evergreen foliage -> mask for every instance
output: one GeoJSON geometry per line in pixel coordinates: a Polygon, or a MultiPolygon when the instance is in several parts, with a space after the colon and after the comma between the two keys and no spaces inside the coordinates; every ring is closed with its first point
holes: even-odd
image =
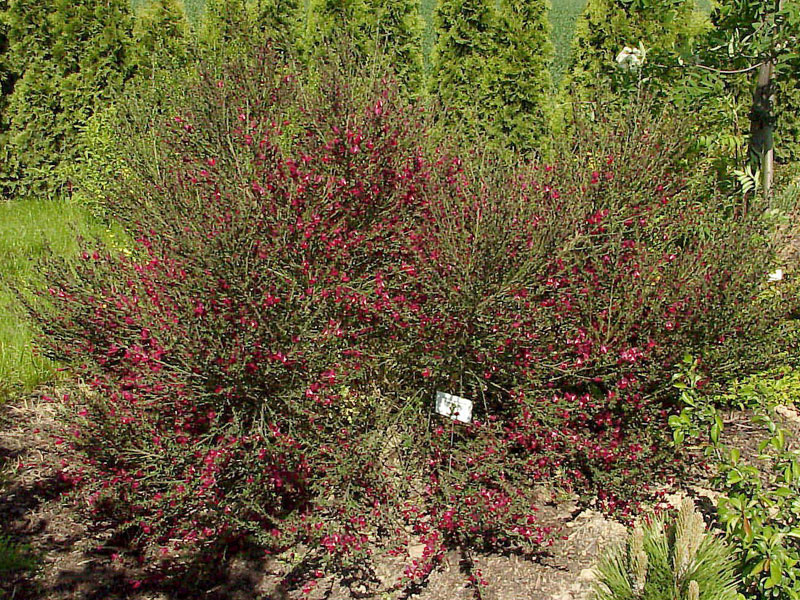
{"type": "Polygon", "coordinates": [[[9,56],[20,73],[7,107],[8,141],[2,178],[5,194],[50,196],[69,184],[59,167],[68,163],[81,153],[75,142],[78,133],[93,113],[108,102],[132,74],[134,66],[132,58],[132,19],[126,0],[34,0],[11,0],[7,13],[9,56]]]}
{"type": "MultiPolygon", "coordinates": [[[[5,134],[7,126],[5,120],[5,109],[7,101],[13,87],[13,75],[10,63],[8,59],[8,29],[4,15],[8,7],[7,0],[0,0],[0,149],[5,148],[6,147],[5,134]]],[[[3,161],[2,151],[0,150],[0,163],[3,161]]]]}
{"type": "Polygon", "coordinates": [[[667,522],[658,516],[635,526],[624,545],[616,547],[602,556],[597,568],[598,578],[595,583],[595,600],[663,600],[668,598],[676,600],[736,600],[738,596],[735,563],[731,551],[720,538],[706,531],[704,520],[696,510],[691,499],[687,498],[682,503],[674,521],[667,522]]]}
{"type": "Polygon", "coordinates": [[[137,55],[137,66],[140,74],[152,74],[157,68],[183,67],[188,63],[191,45],[191,31],[182,0],[153,0],[137,11],[134,29],[134,42],[137,55]]]}
{"type": "Polygon", "coordinates": [[[199,33],[200,43],[212,53],[220,53],[245,52],[255,44],[260,44],[268,39],[280,48],[287,49],[293,48],[296,42],[298,23],[298,0],[209,0],[206,5],[199,33]]]}
{"type": "Polygon", "coordinates": [[[201,45],[212,53],[223,50],[227,51],[232,49],[244,34],[250,31],[246,0],[209,0],[206,4],[199,29],[198,36],[201,45]]]}
{"type": "Polygon", "coordinates": [[[586,7],[576,26],[570,72],[565,83],[580,97],[593,96],[599,92],[618,92],[615,82],[617,67],[616,59],[622,49],[641,45],[653,59],[659,56],[688,54],[693,39],[702,29],[701,19],[692,0],[588,0],[586,7]]]}
{"type": "Polygon", "coordinates": [[[448,0],[440,4],[437,13],[438,41],[434,51],[432,81],[432,89],[451,116],[451,124],[463,126],[475,132],[489,134],[491,144],[524,152],[534,150],[547,128],[546,105],[552,86],[549,70],[553,52],[551,43],[546,0],[502,0],[496,12],[491,1],[483,0],[448,0]]]}
{"type": "Polygon", "coordinates": [[[487,73],[491,68],[488,62],[494,50],[493,30],[496,17],[492,0],[441,0],[435,14],[437,38],[432,57],[431,91],[445,107],[452,125],[459,124],[467,131],[483,130],[480,106],[485,105],[487,73]]]}
{"type": "Polygon", "coordinates": [[[344,40],[352,47],[353,51],[362,56],[369,56],[373,49],[367,33],[368,17],[368,8],[364,0],[311,0],[306,21],[305,46],[306,54],[311,58],[324,58],[329,52],[328,47],[333,44],[337,44],[344,40]]]}
{"type": "Polygon", "coordinates": [[[252,19],[259,31],[273,39],[275,43],[288,49],[293,49],[297,46],[300,26],[300,6],[298,0],[251,0],[248,4],[248,9],[252,19]]]}
{"type": "Polygon", "coordinates": [[[378,49],[393,68],[401,85],[410,92],[415,93],[422,91],[423,76],[423,64],[422,43],[424,24],[422,19],[419,0],[369,0],[370,24],[369,28],[370,38],[378,42],[378,49]]]}
{"type": "Polygon", "coordinates": [[[361,62],[368,60],[376,60],[393,70],[402,88],[413,96],[421,91],[423,67],[422,48],[422,37],[424,26],[420,11],[419,0],[311,0],[307,22],[305,43],[307,56],[317,60],[331,58],[333,49],[343,45],[361,62]]]}
{"type": "Polygon", "coordinates": [[[492,121],[489,127],[493,139],[500,140],[507,147],[524,152],[534,151],[548,130],[547,106],[552,90],[550,68],[553,52],[550,36],[550,27],[547,17],[548,2],[544,0],[503,0],[494,31],[495,46],[496,50],[493,67],[488,73],[489,111],[492,121]]]}

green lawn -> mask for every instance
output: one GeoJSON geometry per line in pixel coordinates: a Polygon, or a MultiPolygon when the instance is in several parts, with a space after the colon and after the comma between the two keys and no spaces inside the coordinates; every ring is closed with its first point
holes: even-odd
{"type": "Polygon", "coordinates": [[[0,400],[10,392],[20,388],[28,390],[52,375],[52,365],[46,360],[35,355],[31,348],[32,334],[22,317],[21,309],[11,287],[19,282],[36,282],[39,275],[36,261],[50,248],[55,254],[65,256],[77,255],[78,249],[78,237],[89,237],[93,235],[103,235],[104,231],[99,225],[93,224],[85,209],[73,202],[48,200],[27,200],[0,203],[0,400]]]}
{"type": "Polygon", "coordinates": [[[550,13],[550,20],[552,28],[552,39],[555,53],[552,71],[554,82],[559,82],[568,65],[572,39],[576,21],[586,4],[586,0],[552,0],[552,5],[550,13]]]}

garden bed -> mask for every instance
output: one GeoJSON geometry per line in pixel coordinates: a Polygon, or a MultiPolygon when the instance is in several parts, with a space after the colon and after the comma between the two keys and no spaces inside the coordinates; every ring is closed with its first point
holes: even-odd
{"type": "MultiPolygon", "coordinates": [[[[125,558],[124,541],[113,539],[110,529],[87,523],[61,495],[69,487],[59,476],[59,465],[63,455],[54,437],[59,435],[55,403],[46,399],[59,393],[51,389],[49,396],[40,394],[3,406],[0,418],[0,456],[3,462],[0,490],[0,517],[15,541],[28,546],[38,559],[38,570],[5,579],[0,590],[15,599],[62,600],[77,598],[127,598],[141,600],[197,597],[226,599],[293,598],[301,592],[287,584],[290,564],[277,560],[265,560],[245,552],[225,562],[222,578],[180,588],[180,584],[166,588],[140,583],[145,574],[135,561],[125,558]]],[[[599,551],[610,543],[624,537],[624,526],[603,517],[600,513],[580,507],[572,497],[553,502],[543,491],[542,523],[558,528],[562,532],[551,548],[535,559],[494,554],[473,556],[474,572],[480,572],[487,585],[482,588],[484,598],[549,599],[585,598],[589,588],[589,571],[599,551]]],[[[420,589],[407,590],[405,598],[474,598],[475,587],[468,585],[466,557],[453,551],[420,589]]],[[[358,597],[359,582],[352,584],[353,593],[332,580],[322,580],[311,597],[345,598],[358,597]]],[[[386,564],[379,566],[387,580],[402,575],[402,566],[386,564]]]]}
{"type": "MultiPolygon", "coordinates": [[[[214,578],[193,581],[190,575],[168,586],[144,583],[145,571],[125,554],[124,540],[114,539],[110,528],[89,524],[61,494],[70,487],[59,475],[63,454],[56,438],[59,434],[55,403],[48,397],[58,397],[59,390],[50,390],[4,406],[0,415],[0,457],[3,463],[0,481],[0,517],[15,541],[29,547],[36,559],[38,570],[10,577],[0,584],[0,593],[16,599],[63,600],[78,598],[156,600],[172,598],[278,599],[300,597],[301,587],[292,585],[290,558],[266,560],[256,552],[244,551],[228,559],[214,578]]],[[[477,589],[469,584],[470,572],[485,581],[480,597],[493,600],[514,599],[584,600],[590,597],[592,570],[601,551],[625,538],[626,527],[577,502],[575,497],[552,498],[552,494],[542,491],[541,525],[556,527],[559,532],[551,547],[537,557],[527,558],[515,555],[450,553],[420,588],[397,591],[393,597],[416,598],[422,600],[474,598],[477,589]]],[[[741,450],[743,461],[754,462],[762,435],[751,423],[750,411],[732,411],[726,415],[725,443],[741,450]]],[[[380,595],[380,588],[353,581],[349,589],[330,578],[321,580],[309,597],[334,600],[364,597],[388,598],[380,595]]],[[[800,441],[800,417],[794,408],[778,407],[781,423],[790,433],[789,445],[800,441]]],[[[698,472],[686,486],[691,496],[709,496],[707,470],[698,472]]],[[[378,566],[378,575],[390,582],[402,574],[402,565],[386,563],[378,566]]],[[[673,502],[686,492],[678,488],[664,491],[673,502]]],[[[422,548],[410,549],[412,556],[422,548]]]]}

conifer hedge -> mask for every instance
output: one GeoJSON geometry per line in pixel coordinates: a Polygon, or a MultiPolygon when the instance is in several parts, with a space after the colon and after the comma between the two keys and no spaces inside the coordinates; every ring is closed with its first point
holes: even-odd
{"type": "Polygon", "coordinates": [[[553,56],[553,49],[550,37],[550,25],[547,18],[548,2],[544,0],[501,0],[501,9],[494,29],[495,55],[493,67],[488,73],[489,105],[492,120],[490,130],[494,139],[502,139],[505,145],[518,151],[528,152],[536,150],[548,132],[548,109],[552,88],[550,66],[553,56]]]}
{"type": "Polygon", "coordinates": [[[7,125],[5,117],[5,109],[7,102],[7,98],[13,88],[13,74],[8,59],[8,28],[3,16],[8,7],[8,0],[0,0],[0,164],[7,161],[4,153],[7,147],[6,140],[6,135],[7,125]]]}
{"type": "Polygon", "coordinates": [[[132,18],[127,0],[11,0],[3,16],[8,32],[8,64],[13,65],[18,77],[5,109],[8,130],[6,149],[0,178],[5,196],[51,196],[69,187],[61,167],[79,156],[80,148],[75,142],[80,131],[94,112],[108,102],[136,70],[132,45],[132,18]]]}
{"type": "Polygon", "coordinates": [[[136,12],[133,33],[135,48],[137,56],[137,66],[140,72],[151,74],[159,68],[170,67],[178,68],[186,66],[190,57],[190,49],[193,43],[191,29],[182,0],[152,0],[136,12]]]}
{"type": "Polygon", "coordinates": [[[430,89],[451,115],[451,120],[460,122],[464,128],[479,129],[479,107],[486,101],[487,61],[493,47],[492,31],[496,16],[491,0],[440,0],[435,13],[436,43],[433,50],[430,89]]]}
{"type": "Polygon", "coordinates": [[[524,152],[535,150],[548,128],[545,107],[552,89],[548,66],[553,56],[546,0],[503,0],[498,11],[493,0],[443,0],[436,10],[436,24],[438,37],[433,56],[431,90],[446,109],[451,126],[459,127],[468,133],[488,134],[490,143],[524,152]]]}
{"type": "Polygon", "coordinates": [[[259,44],[268,39],[282,48],[294,47],[297,40],[299,21],[299,6],[297,0],[209,0],[206,4],[198,34],[200,44],[213,53],[239,51],[252,47],[253,43],[259,44]]]}
{"type": "Polygon", "coordinates": [[[393,70],[403,91],[415,96],[423,89],[423,75],[422,38],[424,27],[420,10],[419,0],[311,0],[306,23],[305,49],[309,59],[316,60],[330,55],[331,47],[345,42],[357,56],[364,60],[377,58],[393,70]]]}

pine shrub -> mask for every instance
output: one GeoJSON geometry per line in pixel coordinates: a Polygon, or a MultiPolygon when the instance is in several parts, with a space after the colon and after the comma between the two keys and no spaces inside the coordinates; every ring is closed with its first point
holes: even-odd
{"type": "Polygon", "coordinates": [[[668,598],[678,600],[736,600],[739,596],[737,591],[736,562],[731,551],[720,537],[706,531],[702,515],[697,512],[691,499],[687,498],[683,502],[674,521],[669,523],[658,517],[636,525],[629,536],[626,544],[618,547],[603,557],[597,568],[599,577],[595,589],[595,599],[600,600],[660,600],[668,598]]]}
{"type": "Polygon", "coordinates": [[[328,61],[336,62],[342,53],[352,54],[354,62],[379,65],[381,72],[390,71],[397,80],[404,94],[414,98],[422,92],[422,38],[423,24],[418,0],[313,0],[309,6],[305,40],[306,55],[311,64],[328,61]]]}

